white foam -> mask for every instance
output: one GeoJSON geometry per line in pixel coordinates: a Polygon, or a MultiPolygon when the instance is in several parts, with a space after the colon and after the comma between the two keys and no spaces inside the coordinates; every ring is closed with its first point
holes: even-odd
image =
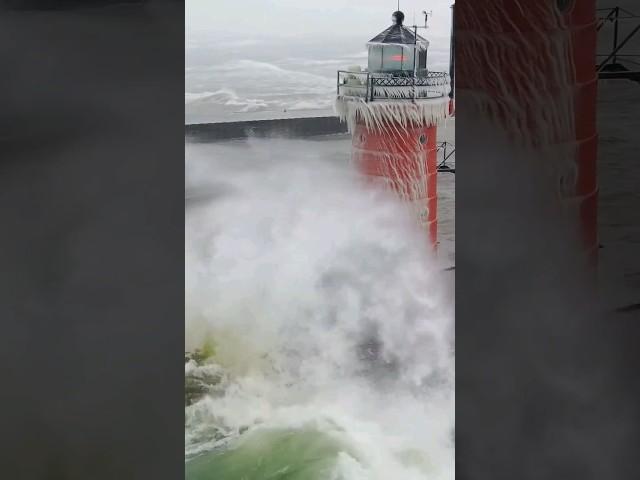
{"type": "Polygon", "coordinates": [[[185,249],[186,265],[186,339],[191,348],[209,334],[216,340],[217,360],[232,377],[224,396],[211,397],[190,408],[189,419],[213,423],[234,433],[241,428],[296,428],[311,425],[344,441],[357,452],[357,459],[343,454],[336,467],[345,479],[451,479],[453,474],[453,404],[452,309],[436,263],[429,256],[425,234],[415,227],[407,209],[386,194],[362,188],[345,165],[335,166],[314,154],[313,143],[285,144],[252,140],[245,156],[225,159],[223,150],[200,152],[196,146],[187,146],[187,178],[224,182],[226,195],[209,206],[187,211],[185,249]],[[418,466],[406,459],[407,455],[422,459],[418,466]]]}

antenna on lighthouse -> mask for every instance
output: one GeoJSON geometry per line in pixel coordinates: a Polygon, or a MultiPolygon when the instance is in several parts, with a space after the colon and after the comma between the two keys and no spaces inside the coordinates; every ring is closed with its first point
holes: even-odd
{"type": "Polygon", "coordinates": [[[428,27],[427,23],[428,21],[428,17],[433,15],[433,13],[432,11],[426,12],[428,11],[422,11],[423,16],[424,14],[425,20],[424,28],[427,29],[428,27]]]}

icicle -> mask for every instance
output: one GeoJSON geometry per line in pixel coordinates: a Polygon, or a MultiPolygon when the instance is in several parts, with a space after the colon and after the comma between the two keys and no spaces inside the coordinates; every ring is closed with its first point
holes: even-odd
{"type": "Polygon", "coordinates": [[[340,120],[346,123],[350,132],[354,131],[356,121],[362,121],[368,129],[382,132],[392,125],[397,128],[398,125],[405,129],[409,127],[430,126],[439,124],[449,116],[449,97],[445,95],[437,98],[418,100],[414,102],[406,101],[379,100],[372,102],[366,102],[364,98],[338,96],[335,103],[335,111],[340,120]]]}

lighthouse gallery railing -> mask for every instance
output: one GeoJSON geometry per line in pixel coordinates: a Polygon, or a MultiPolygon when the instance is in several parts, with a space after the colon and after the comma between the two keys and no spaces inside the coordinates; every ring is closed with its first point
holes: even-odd
{"type": "Polygon", "coordinates": [[[363,98],[367,101],[398,99],[415,99],[436,98],[448,95],[450,83],[449,74],[442,72],[423,71],[415,76],[403,76],[391,74],[384,74],[365,72],[341,71],[337,71],[337,92],[338,96],[363,98]]]}

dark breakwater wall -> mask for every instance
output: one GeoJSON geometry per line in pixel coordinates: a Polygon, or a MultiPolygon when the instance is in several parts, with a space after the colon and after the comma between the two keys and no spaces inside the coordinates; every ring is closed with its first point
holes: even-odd
{"type": "Polygon", "coordinates": [[[347,126],[336,117],[312,117],[308,118],[293,118],[234,122],[185,124],[185,136],[187,140],[197,142],[206,142],[223,140],[240,139],[250,137],[280,137],[293,138],[347,133],[347,126]]]}

